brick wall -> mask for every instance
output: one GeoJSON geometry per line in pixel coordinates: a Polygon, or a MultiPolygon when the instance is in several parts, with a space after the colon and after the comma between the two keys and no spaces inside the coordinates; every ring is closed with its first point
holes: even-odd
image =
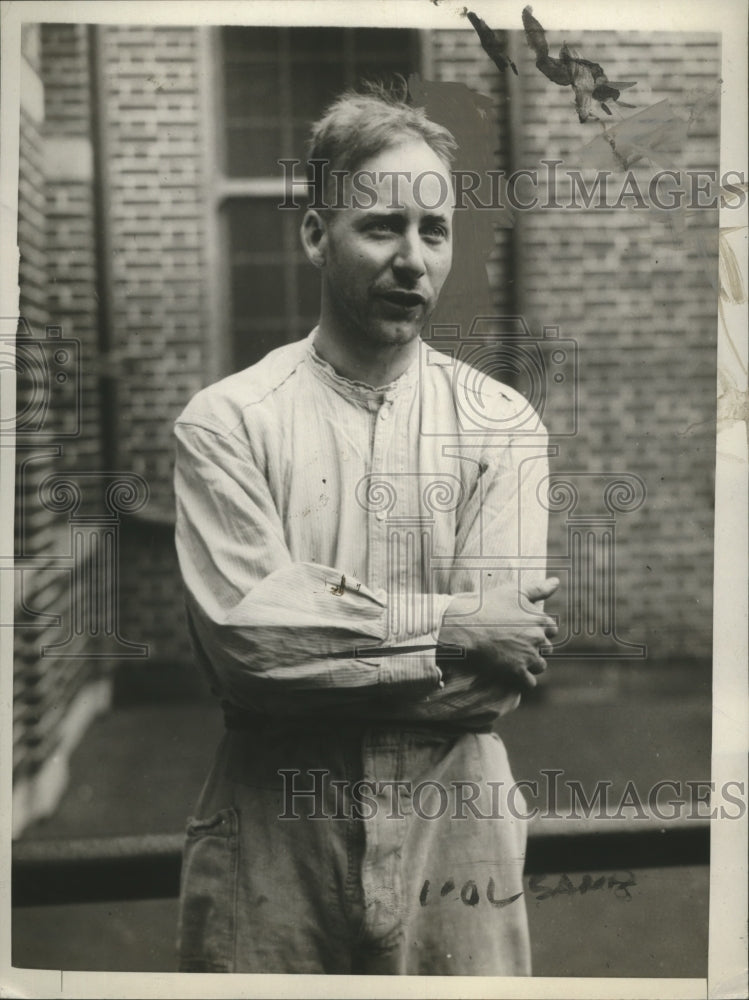
{"type": "Polygon", "coordinates": [[[122,564],[123,630],[149,645],[149,664],[191,660],[172,534],[173,422],[190,397],[203,385],[214,329],[206,310],[208,269],[205,257],[204,200],[202,187],[203,123],[200,113],[198,32],[194,29],[117,26],[101,29],[109,206],[108,217],[112,247],[113,352],[117,369],[117,466],[137,473],[148,482],[151,496],[141,519],[124,525],[128,555],[122,564]]]}
{"type": "MultiPolygon", "coordinates": [[[[42,129],[44,113],[42,84],[39,75],[38,31],[27,27],[23,33],[22,64],[26,85],[20,111],[18,218],[20,312],[28,325],[20,323],[16,345],[17,387],[17,409],[19,429],[29,424],[38,408],[41,385],[40,371],[33,349],[24,347],[31,341],[33,329],[42,333],[49,320],[45,292],[47,262],[45,248],[46,227],[42,129]]],[[[34,447],[33,437],[19,436],[16,450],[15,557],[29,556],[26,567],[16,572],[15,628],[13,768],[15,780],[33,774],[37,741],[35,731],[35,693],[38,657],[37,632],[25,627],[22,605],[25,599],[31,603],[44,586],[33,564],[33,557],[43,554],[51,517],[37,517],[32,528],[32,504],[38,484],[52,469],[51,450],[34,447]]]]}
{"type": "MultiPolygon", "coordinates": [[[[631,472],[645,480],[648,498],[639,510],[617,518],[617,625],[621,637],[648,644],[652,658],[709,657],[714,381],[715,297],[704,262],[691,246],[672,246],[663,222],[639,213],[589,211],[572,215],[565,211],[520,213],[514,230],[498,225],[489,264],[491,308],[503,314],[518,305],[536,337],[550,324],[578,343],[580,426],[575,437],[559,440],[554,472],[631,472]]],[[[117,377],[116,456],[100,457],[105,467],[139,474],[149,483],[150,500],[138,515],[123,520],[120,582],[122,635],[149,646],[148,669],[191,660],[172,538],[172,422],[186,401],[207,380],[216,346],[213,318],[206,312],[209,296],[202,166],[206,129],[199,32],[194,29],[111,26],[98,29],[104,89],[100,90],[111,249],[111,346],[105,369],[117,377]]],[[[69,166],[84,163],[83,147],[90,141],[87,28],[48,24],[43,33],[49,136],[59,154],[78,142],[77,156],[58,156],[47,187],[48,263],[53,319],[84,344],[84,434],[69,447],[79,470],[98,462],[98,358],[91,178],[69,166]]],[[[491,146],[500,167],[536,167],[544,156],[580,166],[579,148],[601,127],[578,124],[570,92],[548,82],[535,68],[521,36],[514,38],[520,78],[501,77],[469,30],[433,33],[430,76],[439,83],[460,82],[493,100],[488,117],[496,139],[491,146]],[[511,146],[511,102],[521,142],[511,146]]],[[[600,61],[612,76],[639,81],[631,102],[651,104],[667,95],[684,111],[684,91],[710,87],[720,56],[711,38],[648,37],[593,33],[568,41],[600,61]]],[[[679,154],[681,165],[693,168],[714,165],[717,147],[716,120],[708,99],[679,154]]],[[[544,414],[552,432],[564,421],[566,403],[552,393],[544,414]]],[[[552,554],[564,554],[564,517],[552,516],[552,554]]],[[[446,287],[443,321],[450,321],[450,289],[446,287]]]]}
{"type": "Polygon", "coordinates": [[[88,30],[85,25],[42,25],[42,50],[45,91],[45,153],[48,280],[47,298],[50,314],[61,328],[63,336],[75,339],[80,351],[79,380],[81,411],[77,436],[65,440],[64,459],[66,468],[78,471],[100,469],[102,463],[100,427],[97,285],[91,122],[88,30]]]}
{"type": "MultiPolygon", "coordinates": [[[[717,306],[717,258],[712,251],[700,252],[696,238],[714,236],[718,213],[712,209],[689,214],[685,236],[674,241],[668,220],[653,210],[560,210],[521,213],[522,309],[537,336],[545,324],[559,325],[562,335],[576,339],[579,351],[579,430],[574,438],[563,442],[551,468],[556,472],[630,472],[644,480],[648,496],[639,510],[617,516],[616,599],[617,627],[622,638],[647,643],[650,660],[711,658],[712,539],[717,306]]],[[[621,97],[640,108],[668,99],[686,133],[658,165],[686,169],[717,169],[719,152],[717,86],[721,66],[718,36],[586,32],[566,40],[584,56],[602,64],[611,80],[638,81],[621,97]]],[[[530,50],[523,44],[520,50],[522,141],[518,165],[534,169],[542,158],[563,160],[560,170],[583,168],[582,146],[602,130],[597,123],[578,124],[570,88],[557,87],[536,70],[530,50]]],[[[553,518],[552,552],[561,552],[565,536],[561,518],[553,518]]],[[[646,192],[651,169],[641,163],[633,169],[646,192]]],[[[548,422],[552,432],[559,417],[551,395],[548,422]]],[[[551,52],[564,41],[562,34],[549,33],[551,52]]],[[[564,204],[567,192],[560,184],[558,199],[564,204]]]]}
{"type": "MultiPolygon", "coordinates": [[[[516,213],[514,244],[505,229],[495,229],[499,267],[490,269],[496,311],[501,314],[514,304],[537,339],[549,325],[577,343],[579,370],[577,385],[578,432],[573,437],[553,439],[559,450],[550,465],[556,478],[570,478],[581,492],[579,510],[606,514],[599,477],[579,473],[633,473],[645,482],[646,500],[638,510],[616,515],[616,629],[620,639],[646,644],[651,661],[681,658],[708,660],[711,654],[712,549],[716,312],[715,210],[680,216],[630,210],[536,210],[516,213]],[[508,281],[517,283],[510,295],[508,281]]],[[[542,159],[560,160],[557,198],[562,205],[570,199],[564,171],[580,169],[587,184],[595,177],[581,148],[602,132],[598,123],[579,124],[570,87],[555,86],[538,71],[521,31],[504,35],[520,74],[500,73],[481,49],[473,30],[435,32],[432,41],[434,79],[462,82],[495,100],[499,168],[537,170],[539,203],[546,197],[542,159]],[[507,112],[507,100],[512,100],[516,127],[507,112]]],[[[641,109],[668,98],[674,122],[683,121],[683,134],[657,155],[657,167],[718,169],[718,124],[717,85],[721,59],[718,36],[595,32],[565,39],[579,54],[602,64],[611,80],[638,81],[621,97],[641,109]]],[[[573,370],[565,363],[563,390],[548,381],[543,416],[552,434],[569,424],[573,370]]],[[[567,542],[566,514],[551,514],[550,555],[565,557],[567,542]]],[[[645,192],[654,167],[646,162],[633,169],[645,192]]],[[[598,153],[599,165],[614,168],[613,191],[623,171],[598,153]]],[[[547,38],[554,55],[565,38],[552,31],[547,38]]],[[[570,617],[563,598],[550,608],[570,617]]],[[[615,109],[618,119],[636,113],[615,109]]]]}
{"type": "Polygon", "coordinates": [[[97,663],[89,658],[95,647],[89,634],[76,635],[73,612],[80,595],[72,581],[87,562],[71,549],[70,512],[55,508],[56,502],[73,496],[71,484],[84,469],[100,468],[95,365],[94,251],[91,218],[91,173],[88,110],[79,93],[87,86],[85,28],[43,30],[35,25],[23,28],[18,235],[21,322],[17,339],[18,381],[16,476],[16,617],[14,680],[14,831],[19,832],[29,821],[52,810],[65,786],[67,757],[94,713],[106,705],[108,688],[97,663]],[[42,493],[52,476],[61,477],[61,493],[42,493]],[[65,98],[77,91],[73,102],[65,98]]]}
{"type": "MultiPolygon", "coordinates": [[[[617,516],[617,629],[622,639],[646,643],[652,660],[710,656],[715,305],[710,268],[693,245],[674,246],[663,220],[642,212],[590,210],[576,213],[542,210],[518,214],[514,232],[500,224],[495,230],[495,248],[488,261],[493,308],[502,314],[518,306],[536,338],[547,325],[577,342],[579,427],[575,437],[559,439],[553,472],[630,472],[644,480],[648,498],[639,510],[617,516]]],[[[202,227],[200,87],[196,33],[189,29],[142,29],[118,27],[105,29],[115,293],[115,327],[120,360],[119,461],[146,477],[153,492],[148,510],[160,520],[171,517],[171,422],[183,403],[203,381],[213,328],[205,313],[206,279],[202,227]]],[[[580,150],[601,128],[578,123],[570,90],[554,86],[537,71],[520,32],[513,39],[520,77],[500,76],[471,32],[457,30],[433,34],[432,75],[437,82],[460,82],[491,98],[497,166],[537,169],[542,158],[563,160],[561,169],[582,167],[580,150]],[[511,147],[510,97],[516,118],[515,145],[511,147]]],[[[713,38],[595,32],[567,41],[603,64],[612,79],[638,80],[628,99],[641,107],[668,97],[680,116],[700,109],[677,156],[679,165],[693,169],[717,166],[717,124],[715,95],[687,106],[689,91],[710,91],[718,72],[719,52],[713,38]]],[[[147,544],[135,545],[123,579],[132,626],[166,659],[173,650],[186,657],[178,589],[159,565],[175,565],[166,536],[146,528],[147,544]]],[[[567,421],[565,394],[550,392],[544,414],[551,431],[567,421]]],[[[564,515],[552,515],[551,553],[562,556],[567,541],[564,515]]],[[[688,220],[691,232],[714,221],[706,214],[688,220]]],[[[439,318],[450,319],[450,289],[447,285],[439,318]]],[[[552,48],[563,40],[550,35],[552,48]]]]}
{"type": "MultiPolygon", "coordinates": [[[[118,26],[95,29],[98,59],[93,56],[91,29],[86,25],[48,24],[41,27],[41,69],[45,86],[44,148],[25,138],[23,148],[46,176],[34,209],[43,212],[43,227],[30,220],[24,265],[30,276],[40,244],[46,251],[46,277],[36,280],[46,313],[79,348],[80,434],[66,438],[58,466],[77,476],[91,471],[136,474],[148,483],[149,501],[136,515],[120,518],[119,627],[123,639],[147,645],[149,669],[191,660],[172,534],[172,424],[179,411],[203,383],[207,357],[212,349],[205,306],[207,271],[204,258],[203,203],[201,186],[202,122],[199,117],[198,34],[194,29],[159,29],[118,26]],[[96,230],[96,168],[103,185],[103,235],[96,230]],[[97,112],[100,125],[98,137],[91,130],[97,112]],[[105,433],[108,410],[113,426],[105,433]]],[[[26,473],[30,491],[50,469],[37,463],[26,473]]],[[[52,527],[59,552],[65,544],[66,519],[60,516],[52,527]]],[[[22,185],[38,185],[31,162],[22,169],[22,185]]],[[[122,663],[143,675],[143,662],[136,658],[122,663]]],[[[21,227],[33,205],[22,203],[21,227]]],[[[65,599],[67,580],[59,589],[58,599],[65,599]]],[[[23,286],[32,289],[32,281],[24,275],[23,286]]]]}
{"type": "Polygon", "coordinates": [[[199,110],[197,32],[189,28],[148,28],[117,26],[103,30],[111,237],[114,249],[113,278],[115,351],[121,361],[119,382],[118,457],[124,466],[145,477],[151,487],[150,511],[170,518],[172,514],[171,484],[172,423],[188,398],[201,387],[204,355],[210,348],[209,317],[205,313],[204,203],[201,185],[202,129],[199,110]]]}

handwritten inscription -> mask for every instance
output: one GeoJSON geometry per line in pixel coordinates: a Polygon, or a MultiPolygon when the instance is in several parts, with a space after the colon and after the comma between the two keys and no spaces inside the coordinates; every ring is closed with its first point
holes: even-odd
{"type": "Polygon", "coordinates": [[[603,875],[595,878],[589,874],[582,875],[580,883],[576,886],[567,874],[561,874],[556,885],[548,885],[543,881],[550,876],[544,875],[531,876],[529,880],[529,892],[535,895],[536,900],[542,901],[560,895],[583,895],[590,891],[595,891],[604,889],[613,890],[613,894],[620,899],[630,900],[632,897],[629,889],[637,884],[635,877],[631,871],[620,873],[626,877],[620,878],[616,873],[608,876],[603,875]]]}
{"type": "MultiPolygon", "coordinates": [[[[535,875],[530,877],[528,885],[529,891],[539,902],[561,895],[583,895],[587,893],[607,889],[612,891],[617,898],[629,901],[633,898],[629,890],[638,884],[632,871],[621,873],[594,877],[587,873],[582,875],[577,886],[565,872],[560,875],[555,885],[547,884],[548,875],[535,875]]],[[[496,909],[510,905],[522,896],[523,892],[499,899],[494,879],[490,877],[482,894],[479,884],[473,879],[466,880],[459,885],[453,878],[448,878],[439,885],[433,885],[429,879],[425,880],[419,895],[419,903],[423,907],[449,900],[458,901],[467,906],[474,907],[484,901],[496,909]]]]}
{"type": "MultiPolygon", "coordinates": [[[[449,877],[438,890],[433,889],[430,880],[425,880],[419,896],[419,902],[422,907],[449,898],[460,901],[467,906],[476,906],[481,902],[482,896],[478,885],[474,879],[464,881],[459,890],[455,880],[449,877]]],[[[509,905],[522,896],[521,892],[505,898],[498,898],[494,879],[490,877],[486,886],[485,900],[495,908],[501,908],[509,905]]]]}

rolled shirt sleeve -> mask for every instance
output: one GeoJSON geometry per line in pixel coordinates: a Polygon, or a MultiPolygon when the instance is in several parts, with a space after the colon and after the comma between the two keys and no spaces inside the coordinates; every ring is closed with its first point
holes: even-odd
{"type": "Polygon", "coordinates": [[[492,381],[485,402],[503,434],[460,431],[451,382],[441,366],[426,366],[418,387],[412,372],[387,394],[390,419],[378,419],[381,392],[343,381],[315,361],[308,342],[278,349],[256,366],[198,394],[176,423],[176,547],[185,588],[189,626],[198,658],[221,699],[244,710],[290,715],[362,706],[370,718],[454,720],[496,717],[516,705],[519,696],[493,677],[475,675],[459,658],[442,674],[435,657],[440,629],[453,597],[471,593],[478,603],[489,588],[504,586],[519,590],[545,577],[547,514],[538,492],[547,471],[547,437],[539,420],[533,434],[513,433],[513,414],[529,407],[515,391],[492,381]],[[392,485],[392,505],[387,511],[360,500],[359,487],[371,477],[392,485]],[[431,487],[448,483],[459,502],[424,506],[431,487]],[[400,555],[391,562],[391,545],[400,546],[400,555]]]}
{"type": "MultiPolygon", "coordinates": [[[[283,528],[264,476],[247,453],[241,454],[231,436],[196,424],[178,423],[175,486],[177,501],[176,543],[193,635],[225,693],[234,704],[256,708],[265,688],[291,692],[401,686],[427,691],[438,687],[442,678],[433,656],[397,655],[401,639],[389,632],[388,595],[374,590],[337,568],[293,560],[285,544],[283,528]]],[[[422,636],[403,638],[413,646],[434,645],[450,595],[435,595],[428,603],[433,617],[422,636]]]]}

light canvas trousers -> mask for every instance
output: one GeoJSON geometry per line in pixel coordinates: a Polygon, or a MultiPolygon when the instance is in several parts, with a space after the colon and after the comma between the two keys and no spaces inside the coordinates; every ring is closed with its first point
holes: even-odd
{"type": "Polygon", "coordinates": [[[522,880],[526,834],[524,821],[509,814],[504,795],[513,781],[503,743],[491,733],[454,734],[378,726],[364,730],[331,724],[313,731],[270,720],[264,725],[226,732],[186,835],[181,887],[179,945],[181,971],[220,972],[463,975],[530,975],[530,953],[522,880]]]}

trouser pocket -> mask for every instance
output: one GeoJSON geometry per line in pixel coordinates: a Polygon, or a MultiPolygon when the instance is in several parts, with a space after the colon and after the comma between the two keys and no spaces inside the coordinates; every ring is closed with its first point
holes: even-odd
{"type": "Polygon", "coordinates": [[[178,941],[180,972],[232,972],[234,963],[239,836],[238,814],[234,808],[226,808],[205,819],[190,818],[187,822],[181,881],[178,941]]]}

